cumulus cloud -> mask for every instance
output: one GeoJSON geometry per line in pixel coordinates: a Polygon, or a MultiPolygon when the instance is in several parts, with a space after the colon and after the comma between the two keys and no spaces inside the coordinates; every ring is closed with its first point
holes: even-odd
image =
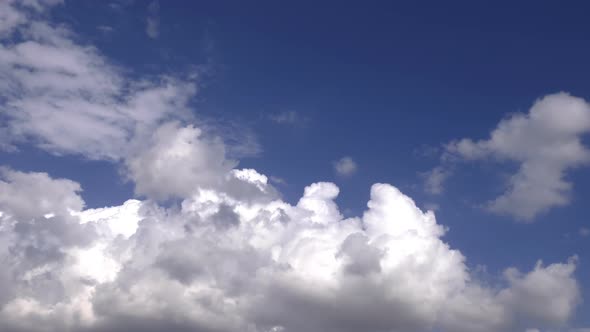
{"type": "Polygon", "coordinates": [[[548,265],[538,262],[530,272],[506,268],[503,284],[490,285],[480,282],[471,274],[463,254],[442,240],[447,230],[437,222],[433,212],[418,209],[413,200],[389,184],[373,184],[365,213],[345,219],[335,201],[340,189],[333,183],[321,182],[308,185],[296,205],[285,202],[266,176],[252,169],[238,169],[223,141],[207,134],[200,126],[183,122],[187,99],[196,92],[194,84],[168,78],[157,82],[128,80],[93,48],[72,43],[69,30],[42,22],[25,21],[34,13],[11,6],[26,18],[10,25],[9,36],[17,29],[29,39],[3,42],[0,52],[2,82],[2,116],[8,119],[7,128],[19,138],[56,154],[67,153],[92,158],[120,161],[141,199],[131,199],[118,206],[86,209],[79,183],[37,172],[27,173],[5,168],[0,171],[0,331],[12,332],[227,331],[268,332],[468,331],[495,332],[556,329],[566,326],[581,298],[575,276],[576,258],[548,265]],[[33,57],[34,50],[47,52],[48,57],[33,57]],[[38,74],[38,82],[27,76],[26,72],[38,74]]]}
{"type": "Polygon", "coordinates": [[[206,141],[201,136],[201,131],[197,128],[190,126],[182,128],[178,123],[167,123],[158,128],[145,149],[140,150],[138,154],[128,158],[127,163],[130,177],[136,185],[136,193],[159,199],[165,199],[171,196],[184,197],[189,194],[198,186],[214,186],[220,183],[225,175],[236,164],[225,159],[225,148],[221,141],[206,141]]]}
{"type": "MultiPolygon", "coordinates": [[[[0,274],[0,306],[3,315],[29,310],[32,306],[44,311],[48,303],[59,302],[76,295],[81,285],[81,281],[71,277],[67,271],[71,267],[72,261],[71,251],[86,248],[97,238],[98,234],[93,224],[82,224],[69,212],[82,210],[84,203],[78,193],[81,187],[77,183],[64,179],[53,179],[45,173],[24,173],[8,169],[3,169],[0,180],[0,260],[4,266],[0,274]]],[[[34,324],[34,320],[28,323],[21,319],[3,325],[0,329],[10,331],[11,326],[34,324]]]]}
{"type": "Polygon", "coordinates": [[[349,176],[355,173],[357,169],[357,165],[355,161],[350,157],[347,156],[342,158],[338,160],[333,163],[334,168],[337,174],[343,176],[349,176]]]}
{"type": "Polygon", "coordinates": [[[537,264],[532,271],[523,273],[511,267],[505,271],[506,287],[487,287],[471,277],[463,255],[441,240],[446,230],[437,223],[432,212],[421,212],[411,199],[391,185],[377,184],[372,187],[368,208],[362,216],[344,219],[334,201],[340,190],[332,183],[318,183],[308,186],[298,204],[290,205],[275,196],[264,176],[252,170],[232,170],[235,176],[268,200],[241,200],[232,186],[217,190],[196,186],[178,207],[162,207],[151,201],[130,200],[121,206],[84,210],[79,185],[69,180],[53,179],[43,173],[24,173],[8,170],[1,185],[10,194],[0,196],[2,216],[0,259],[13,262],[3,270],[0,312],[0,329],[11,331],[119,331],[142,328],[203,331],[422,331],[436,328],[452,331],[522,331],[526,328],[556,328],[567,323],[580,299],[578,285],[573,276],[577,259],[550,265],[537,264]],[[22,212],[20,195],[47,202],[39,209],[22,212]],[[40,256],[29,246],[40,246],[44,255],[40,256]],[[54,227],[68,232],[48,233],[54,227]],[[38,187],[26,185],[40,181],[38,187]]]}
{"type": "Polygon", "coordinates": [[[137,194],[156,199],[165,199],[183,194],[196,183],[212,185],[216,182],[224,182],[225,173],[235,165],[226,155],[242,156],[256,153],[260,149],[250,133],[238,134],[239,129],[201,119],[197,128],[190,124],[198,122],[187,104],[197,91],[197,73],[184,77],[165,75],[155,78],[137,78],[114,65],[94,47],[75,42],[75,35],[67,27],[51,24],[43,20],[43,11],[47,9],[47,2],[32,2],[35,10],[8,2],[2,2],[20,18],[6,23],[0,46],[0,120],[0,146],[14,150],[21,144],[33,144],[55,155],[70,154],[92,159],[108,160],[121,164],[127,177],[135,183],[137,194]]]}
{"type": "Polygon", "coordinates": [[[435,193],[442,191],[442,184],[450,173],[452,164],[458,161],[477,161],[511,162],[518,164],[518,170],[509,179],[504,193],[485,204],[489,211],[499,214],[508,215],[528,223],[538,215],[552,208],[567,205],[570,201],[572,183],[567,180],[566,175],[569,170],[587,164],[590,160],[590,150],[583,144],[582,137],[590,131],[590,105],[583,99],[564,93],[556,93],[537,100],[526,115],[519,113],[502,120],[487,139],[477,140],[466,138],[448,143],[442,158],[443,164],[432,170],[427,178],[427,187],[431,188],[430,192],[435,193]]]}

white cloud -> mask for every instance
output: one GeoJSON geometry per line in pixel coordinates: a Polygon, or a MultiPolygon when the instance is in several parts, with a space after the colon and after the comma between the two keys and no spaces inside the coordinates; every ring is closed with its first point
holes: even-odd
{"type": "Polygon", "coordinates": [[[590,105],[584,100],[565,93],[558,93],[546,96],[536,101],[527,114],[516,114],[501,121],[491,134],[489,139],[475,141],[467,138],[448,143],[442,158],[444,164],[434,169],[427,181],[433,183],[433,192],[441,191],[443,181],[448,175],[450,165],[458,160],[469,161],[480,160],[507,161],[517,163],[519,168],[508,181],[506,192],[487,203],[487,208],[492,212],[511,216],[528,223],[538,215],[552,208],[567,205],[570,201],[572,183],[566,180],[566,173],[573,168],[587,164],[590,160],[590,151],[582,142],[582,136],[590,132],[590,105]]]}
{"type": "Polygon", "coordinates": [[[84,204],[82,200],[77,194],[81,189],[78,183],[66,179],[54,180],[50,178],[46,173],[39,173],[27,174],[4,168],[0,169],[0,178],[3,178],[6,182],[0,181],[0,199],[5,205],[3,212],[20,219],[28,220],[37,216],[56,214],[62,215],[68,213],[68,210],[81,210],[84,204]],[[63,207],[63,210],[56,210],[56,207],[63,207]]]}
{"type": "Polygon", "coordinates": [[[10,1],[2,1],[0,4],[0,37],[4,34],[10,33],[14,28],[25,21],[25,19],[21,12],[15,9],[10,1]]]}
{"type": "MultiPolygon", "coordinates": [[[[24,173],[4,168],[0,177],[0,210],[3,214],[0,218],[0,259],[4,267],[0,273],[0,307],[3,315],[35,311],[41,314],[46,310],[45,304],[70,299],[78,294],[81,281],[63,272],[68,269],[71,263],[70,251],[84,249],[99,237],[93,223],[81,224],[78,219],[71,215],[71,211],[80,211],[85,203],[78,194],[80,187],[77,183],[64,179],[53,179],[45,173],[24,173]]],[[[17,319],[14,326],[34,324],[35,320],[28,322],[22,319],[17,319]]],[[[11,324],[0,323],[0,330],[11,331],[11,324]]]]}
{"type": "Polygon", "coordinates": [[[3,78],[0,91],[7,103],[2,106],[2,116],[9,118],[8,129],[21,139],[53,152],[121,161],[138,194],[147,196],[146,200],[131,199],[119,206],[84,210],[80,184],[66,179],[55,179],[44,173],[24,173],[4,168],[0,177],[0,330],[8,332],[227,331],[268,332],[359,332],[432,330],[498,332],[553,329],[567,325],[581,297],[574,274],[577,260],[547,265],[538,263],[530,273],[507,268],[504,285],[481,284],[470,272],[463,255],[442,240],[446,228],[437,223],[434,213],[421,211],[410,198],[389,184],[373,184],[366,210],[360,217],[344,218],[335,202],[340,190],[333,182],[309,184],[296,206],[282,200],[266,176],[252,169],[236,169],[223,141],[205,134],[206,129],[183,122],[187,99],[195,93],[194,84],[168,78],[158,82],[129,80],[91,47],[74,44],[69,38],[70,31],[40,22],[19,24],[28,41],[2,43],[0,69],[3,78]],[[172,197],[179,199],[161,206],[157,200],[172,197]],[[38,76],[37,82],[20,69],[27,68],[38,76]],[[38,51],[46,52],[43,58],[32,56],[38,51]]]}
{"type": "Polygon", "coordinates": [[[18,30],[23,37],[15,40],[10,33],[3,37],[0,47],[0,98],[4,99],[0,107],[0,117],[5,121],[1,124],[0,147],[11,149],[21,144],[29,143],[57,155],[66,154],[80,155],[92,159],[104,159],[119,162],[125,167],[124,172],[135,183],[138,194],[161,199],[185,194],[195,182],[213,184],[235,165],[228,157],[256,154],[260,149],[252,135],[236,127],[199,118],[199,129],[186,123],[197,122],[187,104],[197,91],[196,74],[186,79],[164,75],[154,79],[129,78],[123,69],[116,67],[95,48],[74,42],[74,34],[66,27],[49,24],[34,12],[20,9],[8,2],[8,7],[22,17],[22,21],[11,26],[12,32],[18,30]],[[225,137],[223,143],[217,136],[225,137]],[[177,170],[180,165],[184,171],[177,170]]]}
{"type": "Polygon", "coordinates": [[[145,148],[140,150],[137,154],[129,157],[126,163],[129,171],[129,176],[136,185],[136,193],[159,199],[165,199],[171,196],[180,197],[187,197],[199,186],[212,186],[216,187],[223,181],[225,174],[234,167],[235,163],[225,159],[225,148],[222,142],[215,140],[207,140],[203,138],[200,129],[190,126],[182,128],[178,123],[166,123],[156,130],[145,148]]]}
{"type": "Polygon", "coordinates": [[[583,237],[587,237],[590,236],[590,229],[585,227],[581,227],[579,230],[579,235],[583,237]]]}
{"type": "Polygon", "coordinates": [[[64,1],[60,0],[24,0],[20,1],[10,0],[4,0],[0,2],[0,37],[5,37],[12,34],[16,28],[22,24],[27,22],[27,18],[25,12],[30,10],[38,12],[42,12],[46,9],[44,8],[60,4],[64,1]]]}
{"type": "Polygon", "coordinates": [[[149,4],[148,9],[148,16],[146,19],[146,33],[150,38],[155,39],[159,37],[160,33],[160,26],[159,9],[160,9],[158,1],[154,1],[149,4]]]}
{"type": "Polygon", "coordinates": [[[333,163],[334,168],[337,173],[338,174],[342,176],[349,176],[356,172],[357,168],[357,165],[354,160],[350,157],[344,157],[333,163]]]}
{"type": "Polygon", "coordinates": [[[522,331],[526,328],[557,328],[568,322],[580,298],[578,284],[573,277],[575,258],[563,264],[537,265],[531,272],[522,273],[512,268],[505,270],[507,287],[488,287],[471,278],[463,255],[441,240],[446,230],[436,222],[433,212],[421,212],[411,199],[389,184],[377,184],[372,187],[368,210],[359,218],[344,219],[334,201],[340,190],[332,183],[318,183],[308,186],[298,204],[293,206],[277,198],[270,189],[266,177],[252,170],[234,170],[235,178],[257,188],[258,195],[269,198],[265,200],[240,199],[232,185],[218,190],[197,186],[179,207],[164,208],[152,202],[131,200],[119,207],[80,211],[79,185],[67,180],[53,180],[45,174],[10,172],[6,183],[12,193],[28,189],[30,197],[59,197],[65,195],[71,199],[56,199],[46,205],[52,207],[18,214],[20,200],[10,200],[8,196],[0,196],[0,209],[3,213],[0,231],[0,259],[11,258],[15,263],[4,268],[0,281],[5,292],[0,295],[0,329],[11,331],[116,331],[146,329],[267,332],[272,330],[293,331],[420,331],[436,328],[455,331],[522,331]],[[25,255],[29,250],[24,239],[45,239],[46,230],[60,224],[62,217],[71,228],[89,236],[59,234],[58,247],[40,242],[32,242],[58,251],[54,256],[25,255]],[[26,184],[40,179],[49,186],[30,187],[26,184]],[[24,234],[18,224],[36,225],[24,234]],[[48,220],[41,217],[52,210],[58,215],[48,220]],[[20,236],[20,242],[6,240],[20,236]]]}
{"type": "MultiPolygon", "coordinates": [[[[21,24],[19,30],[25,39],[16,43],[9,37],[3,38],[0,47],[0,97],[4,99],[0,111],[0,115],[7,120],[4,130],[14,143],[33,140],[40,147],[56,154],[81,154],[88,158],[117,160],[128,154],[135,141],[141,141],[144,136],[149,134],[163,121],[170,118],[182,119],[190,116],[186,103],[196,92],[195,83],[166,76],[152,80],[132,80],[125,78],[122,70],[111,64],[92,46],[75,44],[71,39],[72,33],[65,28],[53,26],[41,20],[21,24]]],[[[19,12],[31,20],[37,16],[28,12],[19,12]]],[[[2,142],[6,145],[12,142],[2,142]]]]}
{"type": "Polygon", "coordinates": [[[507,301],[514,308],[515,314],[525,318],[528,321],[532,321],[550,325],[557,324],[564,321],[569,317],[580,300],[577,282],[567,277],[572,275],[575,266],[576,256],[566,264],[554,264],[543,268],[542,262],[538,262],[534,270],[526,275],[523,275],[515,269],[508,269],[505,273],[507,280],[510,282],[511,288],[503,291],[499,294],[503,301],[507,301]],[[539,291],[539,287],[543,287],[543,291],[539,291]]]}

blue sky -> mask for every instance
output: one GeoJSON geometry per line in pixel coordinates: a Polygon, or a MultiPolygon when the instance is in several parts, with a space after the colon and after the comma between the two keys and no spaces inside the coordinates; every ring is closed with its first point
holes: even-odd
{"type": "MultiPolygon", "coordinates": [[[[364,216],[373,183],[387,183],[396,187],[424,210],[433,209],[438,224],[448,228],[447,234],[434,236],[462,254],[470,277],[492,291],[504,289],[518,300],[519,289],[544,288],[542,284],[525,285],[539,259],[548,270],[575,266],[575,272],[561,276],[579,287],[567,301],[577,304],[554,317],[533,308],[512,320],[481,330],[547,331],[583,331],[590,326],[590,284],[590,228],[588,203],[590,110],[587,77],[590,67],[588,5],[575,1],[566,5],[546,1],[499,2],[321,2],[148,2],[39,1],[36,6],[8,1],[4,6],[16,11],[14,23],[0,14],[2,45],[0,79],[10,83],[0,84],[1,164],[9,169],[0,182],[7,194],[21,182],[10,172],[45,172],[52,179],[66,178],[79,183],[86,210],[120,206],[129,199],[139,199],[147,210],[170,209],[167,216],[179,213],[174,220],[187,218],[184,209],[208,196],[192,192],[197,188],[235,197],[224,203],[244,220],[239,203],[276,199],[331,220],[331,202],[319,212],[299,200],[308,185],[322,181],[334,183],[341,190],[335,201],[343,218],[364,216]],[[222,177],[218,172],[247,168],[266,176],[263,199],[244,187],[222,177]],[[41,88],[17,70],[28,67],[32,74],[52,71],[54,59],[59,67],[41,88]],[[52,47],[57,53],[29,53],[16,47],[29,41],[52,47]],[[183,139],[192,153],[180,160],[167,160],[183,139]],[[522,270],[521,277],[508,278],[507,268],[522,270]],[[60,74],[66,85],[70,80],[81,89],[60,87],[60,74]],[[49,28],[35,27],[34,22],[46,23],[49,28]],[[38,103],[59,104],[46,109],[38,103]],[[77,114],[93,114],[78,119],[77,114]]],[[[471,330],[466,321],[439,313],[406,325],[374,325],[384,329],[471,330]]],[[[299,330],[280,314],[265,318],[287,331],[299,330]]],[[[0,204],[0,210],[19,223],[14,201],[0,204]]],[[[322,199],[331,200],[331,187],[320,187],[322,199]]],[[[552,299],[554,295],[532,294],[529,299],[552,299]]],[[[115,318],[105,331],[123,327],[115,318]]],[[[336,325],[308,325],[310,331],[336,325]]],[[[220,205],[217,214],[222,218],[225,205],[220,205]]]]}

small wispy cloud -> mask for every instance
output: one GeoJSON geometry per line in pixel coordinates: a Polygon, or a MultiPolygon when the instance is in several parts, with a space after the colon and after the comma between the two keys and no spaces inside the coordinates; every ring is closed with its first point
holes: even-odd
{"type": "Polygon", "coordinates": [[[111,33],[114,31],[114,28],[110,26],[104,25],[100,25],[96,27],[99,31],[106,34],[111,33]]]}
{"type": "Polygon", "coordinates": [[[280,185],[285,185],[288,183],[283,178],[276,176],[271,175],[270,177],[270,181],[273,183],[280,185]]]}
{"type": "Polygon", "coordinates": [[[429,171],[420,174],[424,179],[424,188],[427,193],[436,195],[442,193],[444,189],[444,183],[451,174],[450,168],[449,170],[441,166],[438,166],[429,171]]]}
{"type": "Polygon", "coordinates": [[[274,122],[278,124],[291,125],[299,125],[307,123],[309,120],[309,118],[300,114],[299,112],[292,110],[284,111],[272,114],[269,115],[269,119],[274,122]]]}
{"type": "Polygon", "coordinates": [[[123,14],[130,6],[132,6],[135,0],[117,0],[109,2],[107,6],[114,12],[119,14],[123,14]]]}
{"type": "Polygon", "coordinates": [[[431,211],[438,211],[440,209],[440,205],[437,203],[428,202],[423,205],[424,209],[431,211]]]}
{"type": "Polygon", "coordinates": [[[353,174],[357,171],[357,165],[355,161],[350,157],[346,156],[332,163],[337,174],[343,176],[349,176],[353,174]]]}
{"type": "Polygon", "coordinates": [[[579,235],[583,237],[589,237],[590,235],[590,228],[583,227],[579,229],[579,235]]]}
{"type": "Polygon", "coordinates": [[[158,1],[154,1],[149,4],[148,9],[148,15],[146,21],[146,33],[150,38],[155,39],[159,37],[160,33],[160,25],[159,10],[160,6],[158,1]]]}

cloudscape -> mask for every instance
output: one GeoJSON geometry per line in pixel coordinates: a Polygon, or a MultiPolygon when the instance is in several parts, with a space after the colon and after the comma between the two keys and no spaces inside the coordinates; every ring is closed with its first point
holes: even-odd
{"type": "Polygon", "coordinates": [[[590,264],[588,186],[590,107],[587,82],[590,26],[583,14],[587,6],[562,8],[558,3],[496,4],[452,3],[305,3],[249,2],[0,0],[0,332],[186,332],[590,332],[590,264]]]}

